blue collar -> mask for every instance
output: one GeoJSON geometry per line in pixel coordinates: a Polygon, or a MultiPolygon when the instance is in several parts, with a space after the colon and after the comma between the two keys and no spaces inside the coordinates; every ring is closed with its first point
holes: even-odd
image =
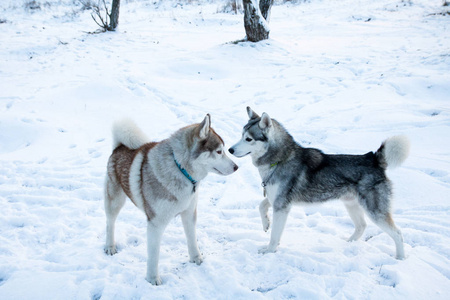
{"type": "Polygon", "coordinates": [[[179,169],[186,178],[190,180],[190,181],[194,186],[197,182],[197,181],[191,177],[187,171],[183,168],[181,166],[177,161],[175,157],[175,156],[174,154],[174,159],[175,163],[179,169]]]}

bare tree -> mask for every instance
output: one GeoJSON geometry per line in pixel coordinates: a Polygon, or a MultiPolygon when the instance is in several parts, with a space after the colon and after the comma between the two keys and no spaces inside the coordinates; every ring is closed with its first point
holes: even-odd
{"type": "Polygon", "coordinates": [[[120,0],[113,0],[112,5],[111,13],[110,18],[110,30],[114,31],[117,27],[119,23],[119,16],[120,0]]]}
{"type": "Polygon", "coordinates": [[[257,5],[257,0],[243,0],[244,12],[244,25],[248,41],[257,42],[266,39],[268,39],[270,30],[268,24],[267,18],[268,18],[270,14],[270,10],[274,0],[261,0],[260,5],[257,5]],[[261,5],[264,9],[260,10],[261,5]],[[265,15],[262,14],[262,10],[264,11],[265,15]]]}
{"type": "Polygon", "coordinates": [[[269,21],[271,8],[274,2],[274,0],[260,0],[259,5],[261,13],[264,18],[267,22],[269,21]]]}
{"type": "Polygon", "coordinates": [[[110,31],[115,31],[119,23],[119,16],[120,0],[113,0],[112,3],[111,13],[109,10],[106,3],[106,0],[102,0],[103,7],[105,12],[105,16],[103,16],[103,10],[100,6],[100,0],[97,5],[92,5],[93,12],[91,15],[94,20],[101,28],[101,32],[110,31]]]}

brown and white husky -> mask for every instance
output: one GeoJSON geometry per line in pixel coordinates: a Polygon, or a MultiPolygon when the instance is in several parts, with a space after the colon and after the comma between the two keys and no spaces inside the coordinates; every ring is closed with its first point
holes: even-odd
{"type": "Polygon", "coordinates": [[[180,213],[186,237],[190,261],[200,265],[203,259],[198,247],[195,228],[197,211],[198,188],[200,181],[206,177],[209,171],[222,175],[229,175],[238,169],[237,165],[226,156],[223,139],[210,127],[211,119],[209,113],[200,124],[194,124],[178,130],[171,137],[160,142],[150,142],[142,132],[131,120],[125,120],[115,123],[113,127],[113,152],[108,161],[105,185],[105,208],[107,222],[105,252],[111,256],[117,252],[114,239],[115,221],[127,197],[140,209],[144,212],[147,219],[147,244],[148,248],[147,271],[146,280],[155,285],[162,284],[158,271],[159,254],[161,237],[170,220],[180,213]]]}

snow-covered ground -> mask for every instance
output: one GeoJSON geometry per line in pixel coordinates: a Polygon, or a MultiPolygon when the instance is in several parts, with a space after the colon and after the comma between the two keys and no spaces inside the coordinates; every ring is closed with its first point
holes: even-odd
{"type": "Polygon", "coordinates": [[[119,30],[113,33],[87,34],[97,29],[88,11],[81,11],[76,1],[36,1],[40,9],[27,9],[23,1],[1,0],[0,8],[0,299],[288,299],[450,299],[450,18],[440,0],[315,0],[277,5],[272,8],[270,40],[257,43],[229,43],[244,38],[243,16],[221,12],[223,3],[187,1],[191,4],[179,4],[175,1],[122,1],[119,30]],[[291,211],[278,253],[258,255],[258,249],[269,242],[269,234],[263,232],[258,210],[262,195],[259,177],[249,158],[234,159],[241,169],[229,177],[210,175],[201,183],[197,227],[199,246],[206,259],[201,266],[189,263],[186,243],[180,218],[173,219],[163,236],[160,264],[163,286],[154,287],[145,281],[146,257],[145,216],[128,201],[118,218],[116,231],[119,253],[111,257],[104,254],[105,226],[102,191],[106,163],[111,151],[110,123],[121,117],[132,116],[152,139],[160,141],[182,126],[201,121],[206,113],[211,113],[213,126],[229,147],[236,142],[247,119],[245,108],[248,104],[259,113],[265,111],[282,123],[301,145],[319,148],[329,153],[363,153],[376,150],[384,138],[397,134],[408,134],[412,144],[410,157],[402,167],[388,172],[395,186],[394,219],[403,232],[407,259],[396,261],[393,241],[371,222],[360,241],[351,243],[344,241],[353,231],[353,225],[342,204],[337,201],[319,206],[297,207],[291,211]]]}

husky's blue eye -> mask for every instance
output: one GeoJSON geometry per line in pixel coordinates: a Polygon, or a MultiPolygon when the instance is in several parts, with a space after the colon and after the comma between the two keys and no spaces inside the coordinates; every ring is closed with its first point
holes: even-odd
{"type": "Polygon", "coordinates": [[[252,140],[252,139],[248,137],[245,139],[247,142],[251,142],[252,140]]]}

